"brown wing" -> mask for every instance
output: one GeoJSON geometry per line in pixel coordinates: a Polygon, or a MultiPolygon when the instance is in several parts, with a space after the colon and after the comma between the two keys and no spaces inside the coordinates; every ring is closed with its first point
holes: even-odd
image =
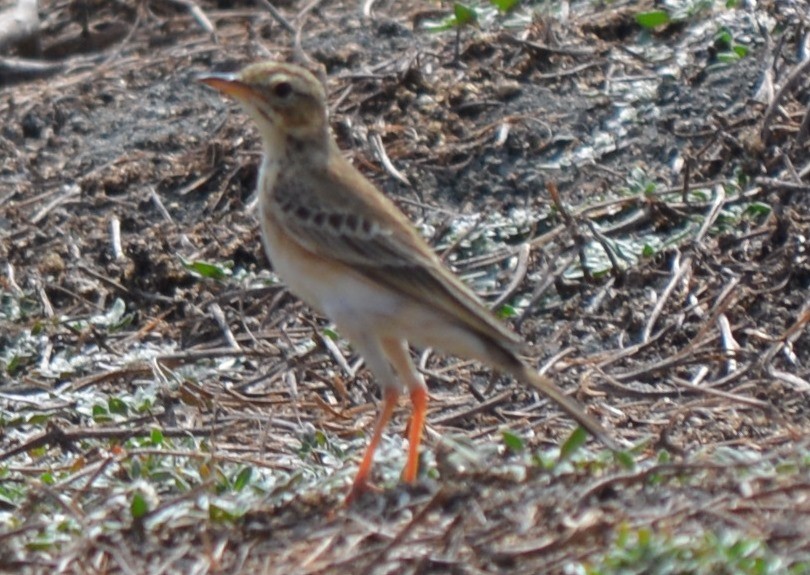
{"type": "Polygon", "coordinates": [[[279,181],[272,197],[284,215],[280,223],[303,247],[323,257],[341,262],[380,284],[405,294],[422,304],[436,308],[460,323],[489,338],[494,338],[506,346],[516,348],[521,345],[520,339],[503,325],[480,301],[471,290],[446,269],[400,210],[348,162],[336,148],[326,172],[313,171],[301,174],[293,181],[279,181]],[[328,195],[311,193],[311,189],[328,189],[328,195]]]}

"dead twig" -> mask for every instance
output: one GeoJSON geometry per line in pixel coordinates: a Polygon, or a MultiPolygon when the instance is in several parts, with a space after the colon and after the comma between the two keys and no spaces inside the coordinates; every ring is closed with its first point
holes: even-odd
{"type": "Polygon", "coordinates": [[[810,106],[807,106],[799,131],[796,138],[797,147],[801,148],[804,144],[810,134],[810,106]]]}
{"type": "Polygon", "coordinates": [[[315,8],[320,4],[321,0],[311,0],[308,4],[303,7],[296,16],[296,20],[298,24],[295,30],[294,35],[293,49],[297,62],[304,63],[313,64],[313,60],[309,57],[303,49],[301,41],[306,16],[315,8]]]}
{"type": "Polygon", "coordinates": [[[194,0],[166,0],[169,2],[187,9],[194,19],[211,37],[212,42],[215,44],[219,44],[215,28],[205,13],[194,0]]]}
{"type": "Polygon", "coordinates": [[[793,69],[777,92],[765,111],[760,136],[764,146],[769,146],[772,129],[772,124],[776,115],[781,109],[780,105],[785,96],[802,82],[805,81],[810,71],[810,56],[800,63],[793,69]]]}
{"type": "Polygon", "coordinates": [[[155,206],[158,210],[161,215],[167,222],[174,223],[173,219],[171,215],[168,211],[159,195],[153,186],[149,186],[149,192],[150,198],[155,206]]]}
{"type": "Polygon", "coordinates": [[[728,358],[725,372],[730,373],[737,370],[737,364],[736,355],[742,350],[739,344],[735,339],[729,321],[726,315],[723,313],[718,316],[717,320],[718,326],[721,332],[721,340],[724,351],[728,358]]]}
{"type": "Polygon", "coordinates": [[[490,304],[490,309],[497,309],[515,293],[523,281],[527,273],[531,250],[531,244],[523,242],[518,249],[518,262],[512,279],[501,295],[495,301],[490,304]]]}
{"type": "MultiPolygon", "coordinates": [[[[154,428],[154,425],[146,425],[128,429],[114,428],[94,428],[68,427],[64,429],[52,423],[47,431],[19,445],[0,454],[0,462],[17,455],[38,448],[51,445],[60,445],[67,448],[77,441],[86,440],[105,440],[110,439],[127,440],[137,436],[149,436],[154,428]]],[[[166,437],[186,437],[190,436],[201,437],[208,436],[212,433],[226,429],[228,425],[210,425],[205,427],[193,428],[162,428],[161,432],[166,437]]]]}
{"type": "Polygon", "coordinates": [[[296,29],[269,0],[257,0],[259,4],[265,8],[271,15],[289,34],[296,34],[296,29]]]}
{"type": "Polygon", "coordinates": [[[231,330],[226,317],[221,307],[216,302],[212,302],[209,306],[209,311],[219,327],[228,345],[235,350],[241,350],[241,347],[238,343],[231,330]]]}
{"type": "Polygon", "coordinates": [[[578,227],[562,201],[557,187],[555,183],[551,181],[547,183],[546,187],[570,234],[575,243],[584,277],[587,282],[591,282],[593,277],[587,262],[587,258],[585,250],[586,244],[584,236],[580,232],[578,227]]]}
{"type": "Polygon", "coordinates": [[[595,240],[600,244],[611,263],[612,270],[615,277],[621,276],[622,270],[616,258],[616,252],[626,262],[633,262],[633,259],[626,256],[612,246],[610,241],[596,226],[593,221],[589,219],[585,222],[592,234],[595,240]]]}
{"type": "Polygon", "coordinates": [[[769,375],[774,378],[786,382],[800,392],[805,393],[810,392],[810,382],[794,374],[779,370],[770,365],[769,364],[768,371],[769,375]]]}
{"type": "Polygon", "coordinates": [[[73,184],[66,189],[50,202],[38,210],[31,218],[31,223],[35,225],[39,224],[53,209],[79,195],[81,191],[79,184],[73,184]]]}
{"type": "Polygon", "coordinates": [[[536,285],[530,299],[523,312],[515,322],[516,329],[519,329],[523,323],[528,317],[529,312],[535,308],[537,304],[544,296],[549,287],[555,283],[556,279],[560,277],[573,261],[575,256],[570,255],[561,260],[553,272],[548,273],[547,269],[543,276],[543,281],[536,285]]]}
{"type": "Polygon", "coordinates": [[[0,59],[0,85],[7,85],[19,82],[52,76],[63,72],[68,65],[64,62],[47,62],[38,60],[21,58],[5,57],[0,59]]]}
{"type": "Polygon", "coordinates": [[[110,233],[111,251],[115,260],[121,260],[125,258],[121,244],[121,234],[120,219],[114,215],[110,221],[110,233]]]}
{"type": "Polygon", "coordinates": [[[671,267],[673,274],[670,280],[661,295],[659,296],[642,333],[642,342],[645,343],[649,341],[653,329],[664,308],[669,300],[672,294],[681,281],[691,270],[692,259],[688,255],[681,265],[680,259],[680,252],[676,251],[672,261],[671,267]]]}
{"type": "Polygon", "coordinates": [[[554,46],[537,42],[520,39],[509,33],[504,32],[499,34],[498,39],[512,45],[520,46],[526,48],[530,51],[546,56],[550,54],[577,57],[585,57],[590,58],[597,54],[596,50],[588,48],[577,48],[554,46]]]}
{"type": "Polygon", "coordinates": [[[445,499],[444,491],[440,488],[435,494],[413,517],[385,546],[373,560],[369,562],[367,569],[363,571],[363,575],[370,575],[376,571],[378,566],[382,564],[394,548],[405,540],[408,535],[421,523],[425,520],[429,513],[439,506],[445,499]]]}
{"type": "Polygon", "coordinates": [[[385,170],[393,177],[410,188],[412,185],[406,176],[403,174],[394,166],[386,152],[381,136],[375,132],[370,132],[368,136],[369,142],[385,170]]]}
{"type": "Polygon", "coordinates": [[[773,189],[779,191],[803,193],[804,194],[810,194],[810,184],[795,183],[793,182],[766,177],[757,177],[754,182],[757,185],[767,189],[773,189]]]}
{"type": "Polygon", "coordinates": [[[810,322],[810,303],[807,303],[804,308],[799,314],[795,322],[777,338],[777,342],[771,346],[763,356],[761,360],[762,365],[769,364],[778,353],[787,346],[796,340],[810,322]]]}
{"type": "MultiPolygon", "coordinates": [[[[444,262],[446,262],[449,255],[450,255],[457,249],[460,244],[470,237],[473,233],[477,231],[485,220],[485,216],[478,214],[473,224],[456,237],[448,246],[439,252],[439,259],[444,262]]],[[[446,231],[450,224],[443,226],[442,232],[446,231]]],[[[441,236],[441,231],[434,238],[441,236]]]]}
{"type": "Polygon", "coordinates": [[[706,216],[700,229],[694,238],[694,242],[697,244],[701,243],[718,217],[726,199],[725,189],[723,185],[717,185],[715,188],[715,198],[709,212],[706,216]]]}

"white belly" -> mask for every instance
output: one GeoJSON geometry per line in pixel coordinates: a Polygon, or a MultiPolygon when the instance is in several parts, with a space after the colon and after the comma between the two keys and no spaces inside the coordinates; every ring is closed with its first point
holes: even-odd
{"type": "MultiPolygon", "coordinates": [[[[275,221],[277,214],[267,209],[265,194],[260,194],[259,209],[264,246],[276,274],[291,292],[317,311],[332,320],[343,334],[351,340],[367,338],[371,333],[376,338],[387,337],[410,341],[417,345],[433,347],[466,357],[485,358],[487,354],[480,339],[467,329],[432,306],[416,302],[405,294],[364,277],[357,271],[342,264],[325,259],[306,250],[296,241],[285,234],[280,223],[275,221]]],[[[275,177],[275,166],[266,161],[262,169],[265,176],[275,177]]]]}

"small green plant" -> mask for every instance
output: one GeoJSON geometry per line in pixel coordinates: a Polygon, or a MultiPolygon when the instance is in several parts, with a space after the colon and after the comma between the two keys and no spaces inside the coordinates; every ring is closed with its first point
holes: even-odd
{"type": "Polygon", "coordinates": [[[503,304],[497,309],[496,313],[500,318],[505,319],[509,319],[514,318],[518,316],[518,311],[512,306],[508,304],[503,304]]]}
{"type": "Polygon", "coordinates": [[[143,494],[139,491],[136,491],[133,495],[130,504],[130,512],[133,519],[138,520],[143,518],[149,511],[149,506],[147,501],[143,494]]]}
{"type": "Polygon", "coordinates": [[[322,329],[323,336],[327,337],[333,341],[339,341],[340,337],[336,330],[330,327],[326,327],[322,329]]]}
{"type": "Polygon", "coordinates": [[[181,258],[183,267],[194,274],[200,277],[212,279],[220,281],[232,275],[231,265],[214,263],[199,261],[191,261],[181,258]]]}
{"type": "Polygon", "coordinates": [[[452,14],[441,20],[437,21],[428,21],[423,25],[423,29],[430,32],[441,32],[455,29],[458,30],[465,26],[474,25],[478,23],[479,19],[478,11],[472,7],[461,3],[454,3],[452,14]]]}
{"type": "Polygon", "coordinates": [[[560,450],[559,460],[563,461],[569,458],[581,448],[586,443],[588,436],[587,431],[581,427],[577,427],[569,436],[563,444],[560,450]]]}
{"type": "Polygon", "coordinates": [[[652,11],[647,11],[636,14],[636,22],[643,28],[648,29],[654,29],[669,24],[672,20],[669,13],[664,10],[654,10],[652,11]]]}
{"type": "Polygon", "coordinates": [[[626,181],[627,186],[626,191],[632,195],[642,195],[646,197],[650,197],[654,196],[660,185],[648,175],[645,170],[639,167],[635,167],[630,172],[626,181]]]}
{"type": "Polygon", "coordinates": [[[500,11],[505,13],[510,11],[514,9],[520,2],[520,0],[490,0],[490,3],[494,6],[500,11]]]}
{"type": "Polygon", "coordinates": [[[739,44],[735,42],[730,30],[726,27],[721,27],[714,36],[714,46],[717,51],[717,60],[722,63],[733,63],[747,56],[749,52],[749,48],[743,44],[739,44]]]}
{"type": "Polygon", "coordinates": [[[513,432],[505,428],[502,432],[503,443],[509,451],[515,452],[519,452],[524,450],[525,446],[524,440],[520,436],[513,432]]]}
{"type": "Polygon", "coordinates": [[[81,331],[91,326],[111,332],[119,331],[127,327],[132,323],[134,316],[132,313],[126,313],[126,303],[120,298],[116,298],[110,308],[99,314],[90,317],[86,319],[70,320],[66,322],[67,326],[76,331],[81,331]]]}
{"type": "Polygon", "coordinates": [[[489,3],[483,3],[474,5],[457,2],[453,3],[453,12],[443,19],[427,21],[420,27],[429,32],[442,32],[456,29],[457,34],[462,27],[473,26],[481,27],[493,22],[501,15],[511,13],[520,4],[520,0],[489,0],[489,3]]]}
{"type": "Polygon", "coordinates": [[[784,563],[770,552],[764,542],[745,538],[731,532],[707,532],[684,535],[660,534],[648,527],[634,528],[624,525],[618,529],[616,543],[597,564],[587,567],[584,572],[589,575],[638,574],[712,573],[721,574],[764,575],[786,572],[784,563]]]}
{"type": "Polygon", "coordinates": [[[637,24],[646,30],[653,30],[670,24],[682,22],[695,19],[708,12],[713,8],[714,0],[687,0],[668,4],[667,8],[640,12],[636,14],[636,20],[637,24]]]}

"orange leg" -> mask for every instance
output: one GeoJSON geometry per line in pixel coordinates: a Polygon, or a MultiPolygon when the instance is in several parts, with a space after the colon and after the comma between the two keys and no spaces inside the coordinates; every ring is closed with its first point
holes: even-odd
{"type": "Polygon", "coordinates": [[[409,448],[407,462],[402,475],[402,479],[407,483],[413,483],[416,479],[418,470],[419,458],[419,448],[425,423],[428,401],[428,395],[427,390],[423,387],[417,387],[412,389],[410,394],[413,407],[413,412],[409,426],[409,448]]]}
{"type": "Polygon", "coordinates": [[[409,447],[406,465],[402,474],[402,481],[409,483],[415,482],[417,476],[419,460],[419,450],[425,422],[428,402],[428,395],[424,379],[414,365],[411,359],[407,342],[405,340],[388,338],[381,341],[383,348],[391,365],[401,380],[409,388],[413,411],[409,426],[409,447]]]}
{"type": "Polygon", "coordinates": [[[368,479],[371,469],[373,461],[373,457],[381,439],[382,434],[390,419],[396,406],[399,394],[398,390],[390,388],[384,390],[383,405],[376,424],[369,444],[366,449],[361,463],[350,491],[346,499],[347,505],[357,498],[360,494],[368,489],[368,479]]]}

